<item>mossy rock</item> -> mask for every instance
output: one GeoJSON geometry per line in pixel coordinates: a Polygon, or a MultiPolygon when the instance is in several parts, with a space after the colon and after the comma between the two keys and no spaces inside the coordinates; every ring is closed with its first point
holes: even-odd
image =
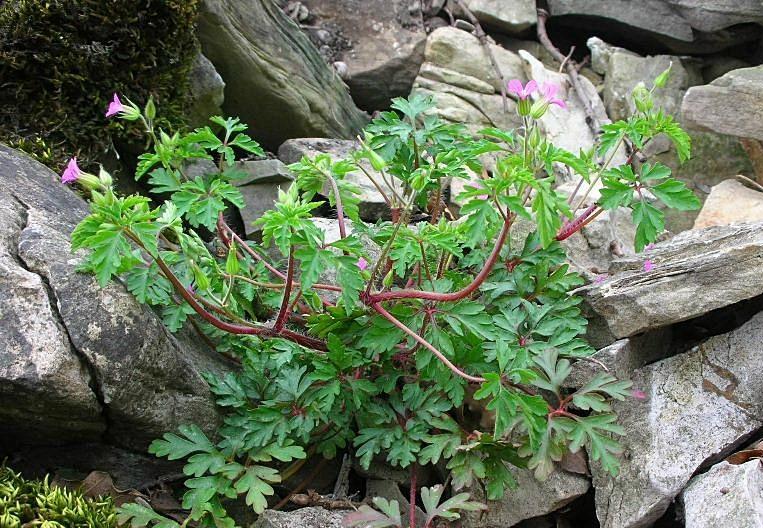
{"type": "Polygon", "coordinates": [[[113,500],[109,497],[94,499],[87,498],[80,493],[51,485],[47,477],[43,480],[27,480],[5,466],[0,466],[0,528],[20,528],[24,526],[43,526],[59,528],[117,528],[117,517],[113,500]]]}
{"type": "Polygon", "coordinates": [[[153,95],[168,126],[176,129],[184,123],[184,109],[189,93],[188,74],[199,49],[195,34],[198,0],[17,0],[0,3],[0,77],[3,81],[0,93],[0,140],[28,152],[56,170],[69,155],[76,154],[87,165],[99,158],[111,145],[116,132],[123,139],[126,134],[119,124],[107,121],[103,114],[113,92],[119,92],[140,105],[153,95]]]}

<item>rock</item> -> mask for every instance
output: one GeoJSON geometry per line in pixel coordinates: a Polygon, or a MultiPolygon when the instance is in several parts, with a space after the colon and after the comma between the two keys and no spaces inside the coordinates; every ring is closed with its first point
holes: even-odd
{"type": "Polygon", "coordinates": [[[683,99],[682,112],[685,124],[701,130],[707,130],[739,137],[763,140],[763,65],[731,71],[707,85],[690,88],[683,99]]]}
{"type": "Polygon", "coordinates": [[[763,221],[763,192],[751,189],[736,180],[731,179],[724,181],[713,187],[707,199],[694,224],[695,229],[713,226],[725,225],[737,223],[758,222],[763,221]]]}
{"type": "Polygon", "coordinates": [[[669,347],[671,343],[671,332],[667,329],[655,331],[625,339],[619,340],[599,350],[589,359],[577,360],[572,366],[572,371],[565,381],[565,386],[572,388],[579,388],[586,384],[596,375],[603,372],[610,374],[619,379],[630,379],[635,370],[669,355],[669,347]]]}
{"type": "Polygon", "coordinates": [[[632,96],[633,89],[642,81],[648,90],[657,76],[671,65],[671,70],[667,85],[663,88],[655,90],[653,98],[655,108],[662,107],[666,113],[674,115],[679,111],[682,98],[689,86],[701,83],[699,75],[692,76],[682,63],[679,57],[666,55],[641,57],[628,52],[617,52],[610,53],[605,79],[603,97],[608,114],[614,120],[626,119],[637,111],[632,96]]]}
{"type": "Polygon", "coordinates": [[[305,0],[305,4],[316,18],[315,24],[330,29],[336,28],[336,32],[340,34],[342,42],[348,42],[335,54],[335,59],[346,64],[347,71],[345,79],[355,102],[363,109],[370,111],[387,109],[392,98],[408,96],[423,59],[426,36],[420,17],[409,13],[408,2],[401,0],[389,0],[381,10],[376,0],[305,0]]]}
{"type": "MultiPolygon", "coordinates": [[[[321,138],[300,138],[286,141],[278,148],[278,156],[281,161],[288,164],[298,162],[304,155],[310,158],[322,153],[329,154],[334,162],[349,157],[353,151],[357,150],[359,146],[356,141],[321,138]]],[[[356,185],[360,190],[360,216],[364,220],[373,222],[380,218],[385,218],[389,216],[389,209],[382,195],[362,171],[356,171],[344,175],[346,180],[356,185]]],[[[377,182],[382,182],[381,177],[373,169],[367,159],[360,162],[364,169],[376,177],[377,182]]],[[[329,188],[325,188],[323,194],[326,195],[331,192],[329,188]]]]}
{"type": "Polygon", "coordinates": [[[326,136],[331,137],[352,137],[366,123],[363,114],[356,108],[340,78],[324,61],[308,39],[288,17],[271,0],[203,0],[198,26],[198,34],[203,51],[226,81],[224,109],[228,114],[237,116],[253,126],[252,135],[258,138],[267,148],[275,148],[286,139],[293,137],[326,136]]]}
{"type": "Polygon", "coordinates": [[[4,394],[3,427],[17,434],[2,439],[31,444],[64,444],[73,437],[94,439],[101,434],[116,445],[142,450],[156,437],[185,423],[196,423],[208,431],[215,429],[220,417],[202,372],[219,372],[226,368],[220,357],[202,347],[197,336],[169,334],[156,314],[138,302],[117,282],[100,289],[92,275],[74,272],[81,260],[70,252],[69,235],[76,224],[87,214],[86,204],[69,189],[60,184],[59,177],[45,167],[0,144],[0,174],[5,217],[3,242],[5,277],[15,276],[13,297],[18,301],[2,303],[0,330],[0,385],[4,394]],[[56,434],[63,429],[72,435],[56,434]]]}
{"type": "MultiPolygon", "coordinates": [[[[488,507],[487,511],[466,514],[464,524],[470,528],[507,528],[515,525],[524,520],[548,514],[558,510],[586,493],[591,485],[585,476],[569,473],[557,468],[543,483],[536,479],[531,471],[526,469],[510,468],[518,484],[517,489],[507,491],[501,500],[485,502],[488,507]]],[[[480,488],[473,490],[472,500],[485,501],[484,495],[480,488]]]]}
{"type": "Polygon", "coordinates": [[[308,507],[288,512],[272,510],[265,510],[260,516],[251,528],[343,528],[342,520],[348,512],[339,510],[332,511],[319,507],[308,507]]]}
{"type": "MultiPolygon", "coordinates": [[[[103,410],[90,386],[93,381],[91,374],[70,342],[56,307],[56,302],[42,276],[28,270],[18,253],[19,238],[29,222],[28,209],[13,195],[3,192],[0,196],[0,396],[4,402],[0,410],[0,448],[12,443],[27,444],[37,441],[64,442],[99,438],[106,428],[103,410]]],[[[6,156],[9,151],[0,146],[0,165],[4,170],[3,175],[12,176],[6,156]]],[[[58,201],[58,205],[67,206],[76,203],[73,195],[58,201]]]]}
{"type": "Polygon", "coordinates": [[[663,0],[668,4],[687,21],[694,29],[704,32],[715,32],[737,24],[750,23],[763,23],[763,4],[758,0],[663,0]]]}
{"type": "Polygon", "coordinates": [[[639,55],[624,48],[614,46],[605,42],[601,39],[595,36],[589,38],[586,43],[587,46],[591,52],[591,67],[597,74],[605,75],[609,67],[609,61],[611,56],[615,53],[620,53],[633,56],[638,57],[639,55]]]}
{"type": "Polygon", "coordinates": [[[212,64],[203,54],[199,53],[194,62],[189,76],[190,82],[190,96],[191,102],[187,112],[188,123],[190,127],[199,127],[207,125],[211,116],[223,114],[221,107],[224,101],[224,95],[225,83],[212,64]]]}
{"type": "Polygon", "coordinates": [[[259,226],[255,226],[254,222],[261,217],[264,213],[273,208],[273,204],[278,199],[278,189],[286,190],[294,178],[283,163],[276,159],[259,160],[239,162],[237,168],[247,175],[234,181],[244,199],[245,205],[240,211],[247,238],[252,239],[260,231],[259,226]]]}
{"type": "Polygon", "coordinates": [[[687,42],[692,42],[694,38],[691,25],[673,9],[662,0],[644,0],[637,5],[632,4],[629,0],[610,0],[606,2],[595,0],[549,0],[548,4],[553,18],[568,16],[581,16],[590,17],[620,24],[621,31],[625,26],[671,39],[687,42]]]}
{"type": "MultiPolygon", "coordinates": [[[[504,110],[500,79],[491,65],[489,57],[477,38],[470,33],[451,27],[442,27],[429,34],[425,50],[425,60],[414,83],[414,91],[432,97],[436,105],[430,112],[447,121],[466,125],[471,132],[476,132],[486,127],[496,127],[504,129],[512,129],[522,124],[515,112],[516,105],[513,100],[507,98],[507,109],[504,110]]],[[[495,45],[490,46],[505,79],[518,78],[525,81],[522,63],[517,54],[495,45]]]]}
{"type": "Polygon", "coordinates": [[[714,53],[747,42],[756,42],[760,37],[760,28],[751,24],[720,28],[735,17],[735,4],[746,4],[750,9],[742,8],[735,18],[749,23],[758,20],[759,3],[754,0],[722,2],[723,6],[718,6],[719,2],[696,0],[647,0],[637,3],[626,0],[610,0],[606,2],[595,0],[549,0],[548,5],[556,28],[563,26],[582,28],[589,32],[592,26],[601,34],[616,34],[623,40],[630,40],[640,48],[667,49],[675,53],[688,54],[703,54],[714,53]],[[710,18],[704,19],[713,9],[726,20],[720,23],[710,18]],[[693,11],[692,7],[700,8],[693,11]]]}
{"type": "MultiPolygon", "coordinates": [[[[450,27],[438,29],[430,34],[427,40],[425,51],[425,63],[481,80],[493,86],[494,93],[501,94],[501,82],[491,64],[489,57],[477,38],[470,33],[450,27]]],[[[506,81],[516,77],[524,82],[526,78],[521,60],[517,54],[491,44],[491,49],[506,81]]]]}
{"type": "Polygon", "coordinates": [[[510,34],[516,34],[524,32],[537,23],[537,14],[534,0],[517,0],[509,2],[501,0],[468,0],[467,5],[469,9],[478,19],[481,23],[498,31],[510,34]]]}
{"type": "Polygon", "coordinates": [[[685,232],[666,242],[660,243],[643,255],[614,260],[610,268],[611,278],[602,284],[591,284],[576,291],[585,297],[584,306],[588,312],[590,332],[608,333],[611,338],[610,342],[648,330],[664,327],[763,294],[763,283],[759,279],[759,268],[763,260],[763,223],[715,227],[685,232]],[[647,258],[654,264],[651,271],[644,271],[644,262],[647,258]]]}
{"type": "Polygon", "coordinates": [[[714,466],[707,472],[692,479],[682,495],[685,523],[686,528],[715,528],[721,526],[740,528],[757,528],[763,525],[763,467],[760,460],[756,459],[740,465],[732,465],[725,461],[714,466]]]}
{"type": "MultiPolygon", "coordinates": [[[[672,148],[668,151],[654,155],[653,161],[659,161],[670,167],[675,178],[685,183],[701,200],[705,199],[710,188],[739,173],[753,177],[754,171],[750,158],[743,148],[739,138],[714,133],[689,130],[692,147],[692,158],[681,164],[672,148]]],[[[691,229],[699,211],[680,211],[673,209],[665,209],[666,227],[669,231],[675,233],[691,229]]]]}
{"type": "Polygon", "coordinates": [[[636,371],[633,377],[635,386],[643,388],[647,396],[642,402],[634,399],[616,403],[614,408],[626,433],[619,439],[624,448],[619,476],[613,478],[596,465],[592,467],[596,497],[597,515],[603,528],[636,528],[648,526],[660,518],[697,470],[729,453],[763,425],[763,379],[758,374],[758,366],[763,358],[760,343],[763,338],[763,314],[758,314],[744,325],[730,333],[714,337],[689,352],[669,358],[636,371]]]}

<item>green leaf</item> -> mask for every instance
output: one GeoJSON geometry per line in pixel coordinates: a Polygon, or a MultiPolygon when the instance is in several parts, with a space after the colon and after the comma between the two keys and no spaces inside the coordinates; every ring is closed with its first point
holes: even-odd
{"type": "Polygon", "coordinates": [[[162,439],[154,440],[149,447],[149,452],[159,457],[166,457],[170,460],[178,460],[196,452],[213,453],[216,449],[200,428],[196,425],[181,425],[178,429],[182,437],[172,433],[165,433],[162,439]]]}
{"type": "Polygon", "coordinates": [[[637,252],[640,252],[649,244],[656,241],[657,237],[664,229],[664,214],[645,200],[643,199],[632,204],[632,218],[637,227],[635,239],[635,248],[637,252]]]}
{"type": "Polygon", "coordinates": [[[619,467],[619,462],[615,456],[623,452],[622,446],[609,436],[613,434],[620,435],[624,434],[624,429],[615,423],[617,418],[614,414],[597,414],[585,417],[578,417],[574,420],[564,419],[564,426],[568,432],[570,443],[569,448],[572,452],[576,452],[584,445],[588,445],[588,453],[592,461],[597,461],[601,463],[603,468],[615,477],[618,473],[619,467]]]}
{"type": "Polygon", "coordinates": [[[603,209],[610,210],[622,206],[628,206],[632,199],[635,190],[632,186],[617,180],[605,177],[603,180],[603,186],[600,192],[601,196],[598,203],[603,209]]]}
{"type": "Polygon", "coordinates": [[[117,509],[117,523],[121,526],[129,524],[133,528],[152,526],[152,528],[180,528],[179,524],[173,520],[164,517],[158,514],[150,508],[134,503],[125,503],[117,509]]]}
{"type": "Polygon", "coordinates": [[[436,485],[430,488],[424,487],[421,488],[421,497],[427,517],[425,524],[430,525],[434,519],[440,517],[447,520],[456,520],[461,517],[457,510],[469,511],[486,510],[487,506],[475,501],[469,501],[469,493],[460,493],[453,496],[440,504],[445,487],[441,485],[436,485]]]}
{"type": "Polygon", "coordinates": [[[649,188],[650,191],[668,207],[684,211],[695,210],[701,208],[701,203],[691,190],[690,191],[682,181],[671,179],[649,188]]]}
{"type": "Polygon", "coordinates": [[[402,523],[399,504],[396,500],[389,501],[381,497],[374,497],[373,504],[382,511],[375,510],[367,505],[361,505],[358,510],[348,514],[343,519],[343,526],[350,528],[356,527],[363,528],[398,528],[402,527],[402,523]]]}
{"type": "Polygon", "coordinates": [[[238,479],[234,485],[234,489],[239,493],[246,493],[245,501],[247,505],[251,506],[255,513],[259,514],[263,512],[267,506],[267,501],[266,496],[274,495],[274,491],[270,483],[276,483],[282,480],[277,470],[264,466],[254,465],[246,468],[244,475],[238,479]]]}

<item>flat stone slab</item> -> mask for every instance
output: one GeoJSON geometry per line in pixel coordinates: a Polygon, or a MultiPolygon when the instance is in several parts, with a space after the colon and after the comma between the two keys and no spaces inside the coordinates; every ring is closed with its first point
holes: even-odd
{"type": "MultiPolygon", "coordinates": [[[[660,518],[698,470],[730,453],[763,426],[763,378],[758,374],[763,357],[763,312],[734,331],[713,337],[690,351],[647,366],[634,372],[633,383],[647,394],[644,400],[631,399],[616,403],[615,410],[626,433],[619,439],[624,448],[619,476],[613,478],[596,464],[592,464],[597,514],[603,528],[640,528],[649,526],[660,518]]],[[[737,526],[731,522],[717,526],[737,526]]]]}
{"type": "MultiPolygon", "coordinates": [[[[763,294],[761,271],[763,263],[763,223],[709,227],[705,229],[687,231],[637,256],[614,260],[610,268],[611,278],[600,284],[590,284],[576,291],[585,297],[585,308],[590,321],[588,333],[600,336],[609,334],[610,342],[642,332],[670,325],[763,294]],[[646,259],[653,263],[649,272],[645,268],[646,259]]],[[[597,337],[597,346],[606,345],[604,337],[597,337]]]]}

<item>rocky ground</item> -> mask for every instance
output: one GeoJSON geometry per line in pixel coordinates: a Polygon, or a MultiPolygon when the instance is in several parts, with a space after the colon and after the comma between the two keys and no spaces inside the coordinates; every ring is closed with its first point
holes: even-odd
{"type": "MultiPolygon", "coordinates": [[[[640,81],[647,83],[672,63],[672,76],[656,101],[691,130],[695,157],[680,167],[668,144],[653,143],[650,153],[669,166],[705,202],[701,212],[671,212],[664,240],[639,256],[632,251],[633,228],[627,215],[612,213],[565,241],[573,266],[591,282],[582,288],[597,360],[619,376],[632,379],[647,398],[620,403],[617,410],[626,431],[621,474],[614,479],[582,460],[567,460],[546,483],[517,470],[520,487],[463,525],[472,528],[601,526],[606,528],[677,527],[755,527],[763,525],[763,475],[757,443],[763,436],[763,298],[763,4],[758,0],[548,0],[548,33],[553,43],[579,65],[580,95],[547,48],[538,41],[536,3],[530,0],[281,0],[205,0],[198,31],[203,48],[194,72],[194,120],[200,122],[220,109],[243,118],[273,155],[268,159],[240,162],[249,177],[238,182],[248,204],[240,213],[247,238],[260,236],[251,223],[269,207],[279,186],[292,179],[286,165],[314,152],[345,156],[370,113],[387,108],[391,98],[418,91],[435,97],[437,116],[472,128],[517,126],[513,101],[500,94],[505,79],[559,81],[569,111],[550,110],[540,124],[556,144],[573,151],[592,147],[597,126],[633,113],[627,96],[640,81]]],[[[147,442],[178,425],[194,421],[212,431],[221,418],[200,373],[231,368],[189,333],[169,334],[156,315],[136,302],[118,283],[99,291],[92,277],[74,273],[78,258],[69,252],[68,234],[86,210],[83,200],[57,184],[57,175],[17,152],[0,145],[0,451],[14,467],[34,472],[109,471],[118,488],[141,488],[177,472],[177,467],[144,457],[147,442]]],[[[269,511],[255,523],[258,528],[340,526],[341,513],[311,506],[289,513],[269,511]]],[[[351,471],[351,491],[395,497],[406,509],[405,476],[381,467],[371,473],[351,471]]],[[[364,191],[360,214],[366,222],[378,219],[386,209],[378,192],[359,174],[352,176],[364,191]]],[[[332,490],[339,467],[325,470],[314,486],[320,494],[332,490]]],[[[577,364],[573,382],[583,384],[600,366],[587,362],[577,364]]]]}

